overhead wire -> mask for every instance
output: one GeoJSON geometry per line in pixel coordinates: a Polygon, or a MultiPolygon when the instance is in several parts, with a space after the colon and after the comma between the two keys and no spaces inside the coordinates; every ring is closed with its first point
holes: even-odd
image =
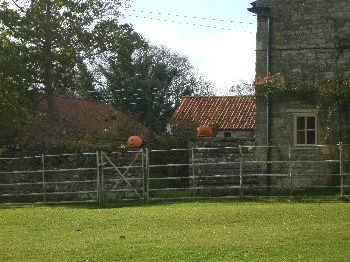
{"type": "Polygon", "coordinates": [[[139,18],[156,21],[170,23],[186,25],[197,27],[212,29],[217,30],[230,31],[234,31],[245,32],[250,34],[254,34],[256,32],[245,29],[229,27],[225,27],[220,25],[209,25],[196,23],[188,21],[168,20],[170,19],[162,18],[158,18],[148,16],[144,16],[128,14],[124,14],[124,16],[139,18]]]}
{"type": "Polygon", "coordinates": [[[245,27],[242,30],[242,26],[250,26],[254,24],[253,22],[248,22],[229,19],[199,16],[182,15],[178,13],[163,12],[157,11],[147,10],[139,9],[141,10],[131,9],[126,9],[125,13],[121,14],[125,17],[129,17],[145,19],[155,21],[169,23],[185,25],[203,28],[204,29],[231,31],[247,32],[248,33],[253,34],[256,32],[249,30],[245,27]],[[232,27],[235,24],[239,24],[240,28],[232,27]],[[227,24],[221,24],[225,22],[227,24]],[[132,11],[128,13],[127,11],[132,11]]]}
{"type": "MultiPolygon", "coordinates": [[[[256,23],[249,21],[243,21],[239,19],[229,19],[210,17],[189,15],[179,14],[179,13],[155,11],[156,10],[132,9],[126,9],[122,16],[126,17],[135,18],[167,23],[178,24],[188,26],[198,27],[204,29],[217,30],[242,32],[251,34],[255,34],[257,32],[254,30],[248,30],[256,23]]],[[[135,96],[136,100],[141,99],[139,96],[135,96]]],[[[127,100],[127,98],[123,96],[123,100],[127,100]]]]}
{"type": "Polygon", "coordinates": [[[236,20],[219,18],[202,16],[197,16],[185,15],[177,13],[165,12],[148,10],[140,9],[139,10],[135,9],[126,9],[129,11],[136,13],[147,13],[151,15],[168,16],[166,17],[172,16],[179,17],[177,18],[193,19],[205,21],[212,21],[217,22],[228,23],[235,24],[233,23],[240,24],[247,24],[252,25],[255,23],[240,20],[236,20]]]}

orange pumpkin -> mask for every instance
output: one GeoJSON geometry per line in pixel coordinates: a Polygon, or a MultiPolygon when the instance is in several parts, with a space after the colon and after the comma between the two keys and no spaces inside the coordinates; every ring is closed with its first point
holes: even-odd
{"type": "Polygon", "coordinates": [[[212,128],[208,126],[201,126],[197,128],[197,136],[200,137],[212,137],[214,133],[212,128]]]}
{"type": "Polygon", "coordinates": [[[141,147],[143,143],[143,139],[141,137],[137,136],[130,136],[128,139],[127,143],[127,147],[130,148],[137,148],[141,147]]]}

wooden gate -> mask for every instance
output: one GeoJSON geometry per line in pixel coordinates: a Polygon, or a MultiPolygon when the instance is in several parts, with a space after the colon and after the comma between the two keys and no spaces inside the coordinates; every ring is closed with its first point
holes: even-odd
{"type": "Polygon", "coordinates": [[[126,151],[112,152],[108,153],[103,151],[100,152],[100,171],[98,176],[99,192],[99,203],[102,204],[106,201],[134,200],[139,200],[144,198],[145,192],[145,185],[144,181],[145,175],[145,155],[143,149],[136,151],[126,151]]]}

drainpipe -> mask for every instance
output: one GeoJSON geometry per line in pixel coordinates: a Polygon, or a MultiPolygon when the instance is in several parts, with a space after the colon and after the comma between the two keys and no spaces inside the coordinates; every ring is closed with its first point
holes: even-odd
{"type": "MultiPolygon", "coordinates": [[[[271,11],[269,7],[261,7],[257,6],[257,1],[251,3],[252,7],[247,10],[261,17],[266,17],[267,28],[266,45],[266,75],[269,76],[271,75],[272,60],[271,57],[271,45],[272,35],[271,31],[272,27],[272,22],[271,11]]],[[[271,97],[269,93],[265,94],[266,108],[266,134],[267,156],[267,162],[271,161],[271,118],[271,97]]],[[[267,174],[271,173],[271,165],[269,162],[267,165],[267,174]]],[[[268,186],[271,182],[269,176],[268,178],[268,186]]]]}
{"type": "MultiPolygon", "coordinates": [[[[266,131],[266,142],[268,147],[267,148],[267,161],[271,161],[271,147],[270,149],[271,143],[271,111],[272,113],[271,106],[271,97],[269,93],[267,93],[265,99],[266,97],[266,125],[267,123],[266,131]]],[[[266,72],[267,76],[271,76],[271,64],[272,66],[271,59],[271,29],[272,21],[271,16],[269,13],[267,16],[267,33],[266,54],[266,72]]],[[[267,174],[270,174],[272,170],[271,165],[271,163],[267,163],[267,174]]],[[[272,184],[271,183],[271,178],[269,175],[268,180],[268,185],[272,184]]]]}
{"type": "MultiPolygon", "coordinates": [[[[267,16],[267,32],[266,51],[266,75],[269,76],[271,75],[271,16],[267,16]]],[[[271,116],[270,109],[270,95],[268,92],[265,96],[266,102],[266,121],[267,125],[266,132],[266,144],[269,145],[271,144],[270,137],[271,132],[270,123],[270,114],[271,116]]]]}
{"type": "Polygon", "coordinates": [[[272,33],[271,35],[272,29],[271,31],[272,25],[272,19],[270,14],[269,14],[265,17],[267,17],[267,45],[266,62],[267,76],[270,76],[271,74],[271,45],[272,33]]]}

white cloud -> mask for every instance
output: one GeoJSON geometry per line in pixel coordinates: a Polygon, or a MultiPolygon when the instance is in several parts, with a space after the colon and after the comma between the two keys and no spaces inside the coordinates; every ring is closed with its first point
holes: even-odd
{"type": "Polygon", "coordinates": [[[233,83],[241,80],[249,82],[254,78],[255,62],[255,34],[240,31],[214,31],[212,33],[208,30],[206,35],[200,37],[191,35],[180,31],[180,27],[174,25],[151,22],[135,23],[135,29],[147,38],[154,44],[159,45],[163,44],[176,51],[189,57],[192,63],[198,70],[202,74],[209,80],[216,84],[216,94],[226,94],[229,88],[233,83]]]}

